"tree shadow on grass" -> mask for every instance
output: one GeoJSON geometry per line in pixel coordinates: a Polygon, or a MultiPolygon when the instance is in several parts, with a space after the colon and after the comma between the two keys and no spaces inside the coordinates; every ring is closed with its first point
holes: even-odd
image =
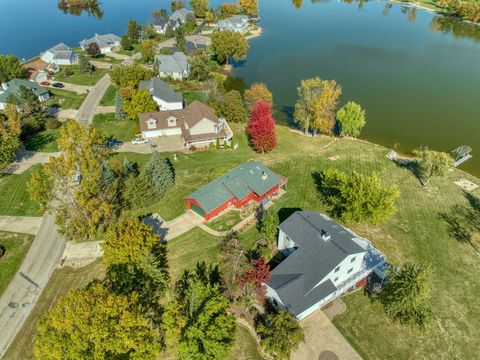
{"type": "Polygon", "coordinates": [[[468,206],[456,204],[452,206],[448,212],[442,212],[439,214],[440,218],[444,221],[447,227],[447,230],[450,236],[460,242],[469,244],[475,250],[478,255],[480,255],[480,250],[473,238],[474,233],[480,231],[480,199],[469,193],[464,190],[464,194],[469,204],[468,206]]]}
{"type": "Polygon", "coordinates": [[[38,151],[45,147],[48,144],[55,141],[56,139],[54,135],[52,134],[36,134],[35,136],[31,137],[26,141],[25,146],[27,150],[36,151],[38,151]]]}

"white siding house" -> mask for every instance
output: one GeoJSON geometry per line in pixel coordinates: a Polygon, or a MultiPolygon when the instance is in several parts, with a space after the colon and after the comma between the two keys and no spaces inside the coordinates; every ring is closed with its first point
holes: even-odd
{"type": "Polygon", "coordinates": [[[77,60],[77,55],[70,47],[63,43],[60,43],[40,54],[40,58],[44,61],[49,64],[64,65],[73,65],[77,60]]]}
{"type": "Polygon", "coordinates": [[[153,78],[146,81],[141,81],[139,84],[139,89],[148,89],[152,98],[157,104],[160,111],[174,110],[178,110],[183,109],[183,95],[179,92],[174,91],[168,84],[161,80],[157,78],[153,78]]]}
{"type": "Polygon", "coordinates": [[[82,50],[86,50],[86,49],[90,43],[96,43],[100,50],[101,54],[105,54],[110,52],[115,51],[120,47],[120,43],[121,39],[119,36],[109,33],[111,34],[102,34],[104,35],[95,34],[95,36],[89,39],[85,39],[80,42],[80,46],[82,50]]]}

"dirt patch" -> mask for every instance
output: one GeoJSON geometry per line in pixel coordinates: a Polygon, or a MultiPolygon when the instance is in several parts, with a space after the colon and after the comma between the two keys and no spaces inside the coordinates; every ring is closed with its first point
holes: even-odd
{"type": "Polygon", "coordinates": [[[456,181],[455,180],[455,184],[460,187],[469,192],[471,192],[478,188],[479,186],[476,184],[464,178],[462,178],[456,181]]]}

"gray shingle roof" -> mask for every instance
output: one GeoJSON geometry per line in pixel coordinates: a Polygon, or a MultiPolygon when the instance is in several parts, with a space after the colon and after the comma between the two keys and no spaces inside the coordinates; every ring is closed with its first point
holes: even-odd
{"type": "MultiPolygon", "coordinates": [[[[24,86],[28,89],[32,90],[38,96],[48,93],[48,89],[42,87],[35,82],[22,79],[13,79],[6,83],[7,88],[4,92],[0,94],[0,102],[5,103],[7,102],[10,95],[18,96],[20,93],[20,86],[24,86]]],[[[0,87],[0,91],[3,91],[2,87],[0,87]]]]}
{"type": "Polygon", "coordinates": [[[58,44],[54,46],[47,50],[53,53],[56,51],[63,50],[71,50],[71,48],[67,45],[66,44],[61,42],[61,43],[58,44]]]}
{"type": "Polygon", "coordinates": [[[193,12],[185,8],[184,8],[174,11],[168,20],[177,22],[179,21],[182,22],[186,22],[186,16],[190,13],[192,13],[193,12]]]}
{"type": "Polygon", "coordinates": [[[159,68],[159,72],[172,73],[181,73],[188,72],[188,58],[184,53],[180,52],[176,52],[172,55],[158,55],[154,58],[160,62],[159,68]]]}
{"type": "Polygon", "coordinates": [[[139,89],[145,89],[154,90],[150,93],[154,96],[167,102],[179,102],[183,101],[183,97],[181,93],[175,91],[165,82],[155,77],[149,80],[139,82],[139,89]]]}
{"type": "Polygon", "coordinates": [[[54,53],[53,59],[58,60],[69,60],[73,55],[73,51],[69,50],[56,50],[54,53]]]}
{"type": "Polygon", "coordinates": [[[316,303],[336,289],[333,283],[329,280],[314,288],[319,282],[349,255],[366,252],[365,250],[353,240],[355,236],[340,225],[316,212],[306,211],[297,211],[278,226],[299,248],[285,259],[272,271],[269,286],[276,291],[284,303],[293,314],[297,315],[316,303]],[[326,241],[322,239],[323,231],[331,237],[326,241]]]}
{"type": "Polygon", "coordinates": [[[106,47],[111,46],[115,43],[119,43],[122,39],[118,36],[110,33],[111,34],[105,34],[101,35],[95,34],[95,36],[89,39],[87,39],[80,41],[80,45],[82,48],[87,46],[88,44],[92,42],[96,42],[99,47],[102,48],[106,47]]]}

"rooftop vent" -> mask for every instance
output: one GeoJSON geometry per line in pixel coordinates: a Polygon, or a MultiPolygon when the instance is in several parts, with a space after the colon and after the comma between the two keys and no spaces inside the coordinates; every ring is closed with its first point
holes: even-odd
{"type": "Polygon", "coordinates": [[[268,177],[268,176],[263,170],[262,175],[262,180],[266,180],[268,177]]]}
{"type": "Polygon", "coordinates": [[[321,236],[322,240],[326,241],[330,240],[331,236],[326,230],[322,230],[321,232],[321,236]]]}

